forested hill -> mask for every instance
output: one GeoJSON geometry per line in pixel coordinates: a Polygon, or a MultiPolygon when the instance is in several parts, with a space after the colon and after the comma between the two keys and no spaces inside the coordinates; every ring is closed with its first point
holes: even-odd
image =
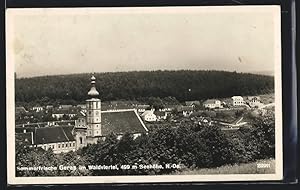
{"type": "MultiPolygon", "coordinates": [[[[270,76],[220,71],[196,71],[183,70],[179,71],[152,71],[105,73],[96,73],[96,85],[102,100],[117,100],[121,99],[130,100],[139,99],[147,97],[166,97],[171,96],[176,98],[181,101],[188,100],[198,100],[210,98],[214,98],[229,97],[235,95],[254,95],[273,92],[274,88],[274,78],[270,76]]],[[[90,87],[90,74],[75,74],[71,75],[46,76],[38,77],[16,79],[16,102],[39,102],[41,101],[49,103],[59,100],[61,103],[72,102],[83,102],[87,97],[87,93],[90,87]]]]}

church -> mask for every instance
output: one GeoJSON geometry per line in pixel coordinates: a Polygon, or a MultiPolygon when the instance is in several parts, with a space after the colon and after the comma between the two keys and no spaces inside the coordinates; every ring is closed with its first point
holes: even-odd
{"type": "Polygon", "coordinates": [[[101,101],[99,97],[99,93],[96,88],[96,79],[93,75],[91,78],[91,87],[88,93],[88,98],[86,101],[86,113],[81,112],[81,114],[75,121],[75,125],[71,126],[49,126],[38,128],[37,127],[30,131],[22,133],[16,133],[16,142],[22,142],[29,146],[41,147],[45,150],[52,149],[54,153],[58,153],[74,151],[84,147],[88,144],[94,144],[98,142],[98,140],[104,140],[107,135],[114,133],[117,137],[119,139],[126,133],[132,134],[135,139],[143,133],[147,133],[148,129],[145,125],[135,109],[128,109],[104,111],[101,110],[101,101]]]}

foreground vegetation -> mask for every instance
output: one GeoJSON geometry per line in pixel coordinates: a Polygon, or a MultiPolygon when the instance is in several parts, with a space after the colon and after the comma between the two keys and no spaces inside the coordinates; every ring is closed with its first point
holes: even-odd
{"type": "Polygon", "coordinates": [[[17,144],[16,151],[16,167],[29,166],[53,166],[64,165],[68,166],[91,165],[140,165],[159,164],[164,165],[168,163],[180,164],[181,168],[159,169],[155,168],[131,170],[91,170],[37,171],[16,171],[17,176],[56,176],[79,175],[146,175],[169,174],[186,170],[197,170],[203,168],[214,168],[226,165],[254,162],[258,160],[265,159],[274,158],[275,152],[275,124],[274,115],[269,115],[262,118],[257,118],[253,123],[252,128],[241,129],[234,133],[226,133],[217,126],[182,125],[175,128],[171,126],[158,127],[135,139],[129,134],[125,134],[119,141],[114,134],[109,135],[105,141],[99,141],[98,144],[91,144],[86,147],[75,152],[55,155],[50,148],[47,152],[39,148],[24,148],[24,144],[17,144]]]}

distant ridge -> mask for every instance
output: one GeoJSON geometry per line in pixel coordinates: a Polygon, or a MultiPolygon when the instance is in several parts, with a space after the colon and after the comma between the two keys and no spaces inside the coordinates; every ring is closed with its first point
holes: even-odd
{"type": "MultiPolygon", "coordinates": [[[[274,77],[255,74],[220,71],[201,71],[181,70],[179,71],[137,71],[127,72],[105,73],[95,73],[97,88],[100,94],[100,98],[105,101],[112,100],[135,100],[150,97],[158,97],[162,98],[171,96],[181,101],[188,100],[200,100],[210,98],[214,98],[229,97],[235,95],[253,95],[274,92],[274,77]]],[[[90,74],[87,73],[83,74],[78,74],[34,77],[32,78],[24,78],[16,79],[16,102],[26,103],[31,102],[42,104],[47,102],[48,103],[58,102],[63,103],[71,103],[82,102],[87,98],[87,94],[89,87],[90,74]]]]}
{"type": "Polygon", "coordinates": [[[255,72],[256,71],[250,73],[256,74],[270,76],[274,76],[274,71],[257,71],[255,72]]]}

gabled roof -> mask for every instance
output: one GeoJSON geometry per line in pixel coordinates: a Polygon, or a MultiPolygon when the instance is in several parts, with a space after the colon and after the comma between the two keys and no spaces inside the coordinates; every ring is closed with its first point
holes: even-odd
{"type": "Polygon", "coordinates": [[[196,105],[200,105],[200,101],[185,101],[185,103],[187,106],[196,105]]]}
{"type": "Polygon", "coordinates": [[[73,131],[74,126],[55,126],[51,127],[38,128],[35,130],[34,139],[34,143],[37,144],[44,144],[53,143],[64,142],[75,141],[75,140],[72,134],[72,129],[73,131]]]}
{"type": "Polygon", "coordinates": [[[144,133],[148,131],[148,130],[139,116],[134,109],[128,109],[130,110],[110,111],[102,111],[101,115],[102,117],[102,136],[106,136],[110,134],[111,133],[120,134],[129,133],[133,134],[134,133],[144,133]]]}
{"type": "Polygon", "coordinates": [[[220,101],[216,99],[209,99],[205,101],[204,100],[203,104],[215,104],[216,101],[220,101]]]}
{"type": "Polygon", "coordinates": [[[150,110],[146,110],[143,114],[142,112],[142,116],[141,114],[142,117],[149,114],[154,114],[154,111],[150,110]]]}

